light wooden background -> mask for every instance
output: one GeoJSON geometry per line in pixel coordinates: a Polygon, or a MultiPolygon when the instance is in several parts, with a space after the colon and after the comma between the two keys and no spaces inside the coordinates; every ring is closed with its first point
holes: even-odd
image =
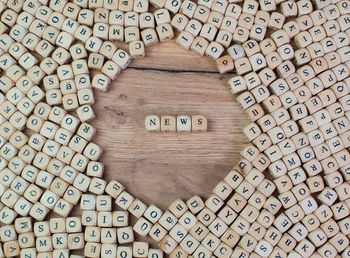
{"type": "Polygon", "coordinates": [[[221,75],[217,73],[214,61],[206,57],[200,57],[179,47],[173,42],[167,42],[147,48],[145,58],[133,61],[127,70],[122,72],[120,76],[113,82],[108,93],[96,92],[96,103],[94,107],[97,117],[92,124],[98,128],[98,134],[94,141],[105,149],[102,160],[106,168],[105,176],[107,180],[115,179],[124,184],[129,192],[147,204],[153,204],[165,209],[177,198],[186,200],[195,194],[207,198],[214,187],[234,165],[239,159],[239,153],[246,141],[241,129],[248,124],[248,119],[227,87],[227,81],[232,75],[221,75]],[[204,133],[149,133],[144,128],[144,117],[149,114],[202,114],[208,117],[209,125],[209,131],[204,133]]]}

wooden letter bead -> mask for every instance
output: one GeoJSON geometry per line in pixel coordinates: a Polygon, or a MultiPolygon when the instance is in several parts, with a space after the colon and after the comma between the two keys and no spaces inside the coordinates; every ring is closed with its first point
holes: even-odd
{"type": "Polygon", "coordinates": [[[182,132],[188,132],[192,130],[192,124],[191,117],[189,116],[184,115],[181,115],[177,116],[177,131],[182,132]]]}
{"type": "Polygon", "coordinates": [[[145,242],[139,242],[135,241],[133,244],[133,257],[148,257],[149,247],[149,243],[145,242]]]}
{"type": "Polygon", "coordinates": [[[133,41],[129,43],[129,52],[131,57],[134,58],[143,58],[145,55],[145,46],[143,42],[138,40],[137,41],[133,41]]]}
{"type": "Polygon", "coordinates": [[[87,257],[96,257],[96,258],[100,256],[101,245],[100,243],[88,242],[85,244],[84,251],[84,256],[87,257]]]}
{"type": "Polygon", "coordinates": [[[6,242],[5,242],[3,246],[4,253],[6,257],[12,257],[19,256],[20,254],[20,248],[17,240],[12,241],[6,242]]]}
{"type": "Polygon", "coordinates": [[[143,215],[143,216],[151,222],[154,223],[156,223],[162,215],[162,211],[157,207],[154,205],[150,205],[146,210],[143,215]]]}
{"type": "Polygon", "coordinates": [[[165,42],[170,40],[174,38],[174,33],[172,28],[170,24],[169,23],[165,23],[165,24],[158,25],[156,28],[160,42],[165,42]]]}
{"type": "Polygon", "coordinates": [[[173,214],[178,218],[182,216],[188,209],[188,205],[187,207],[186,203],[179,199],[176,199],[169,207],[169,211],[173,214]]]}
{"type": "Polygon", "coordinates": [[[175,116],[168,115],[166,116],[161,116],[160,121],[160,130],[163,131],[172,131],[172,132],[176,131],[176,120],[175,116]]]}
{"type": "Polygon", "coordinates": [[[233,70],[234,68],[234,64],[233,59],[228,55],[226,55],[221,57],[216,60],[216,65],[218,69],[218,71],[222,74],[224,74],[233,70]]]}
{"type": "Polygon", "coordinates": [[[134,237],[133,230],[131,227],[122,227],[124,228],[119,228],[117,229],[117,233],[118,243],[121,244],[130,243],[134,241],[134,237]]]}
{"type": "Polygon", "coordinates": [[[223,52],[224,51],[224,47],[220,44],[218,42],[214,42],[214,41],[210,43],[209,44],[205,52],[207,56],[215,60],[219,58],[223,52]]]}
{"type": "Polygon", "coordinates": [[[153,115],[148,115],[150,116],[146,116],[145,121],[145,126],[146,130],[150,131],[154,131],[159,132],[161,129],[161,120],[159,116],[153,115]]]}
{"type": "Polygon", "coordinates": [[[163,251],[167,254],[169,254],[173,252],[177,245],[178,244],[171,236],[167,235],[166,235],[159,244],[159,246],[162,250],[163,251]]]}
{"type": "Polygon", "coordinates": [[[202,37],[199,36],[195,38],[192,43],[190,49],[197,54],[201,56],[203,56],[209,44],[209,42],[205,39],[202,37]]]}
{"type": "Polygon", "coordinates": [[[208,125],[207,118],[205,116],[201,115],[192,115],[192,131],[207,131],[207,123],[208,125]]]}

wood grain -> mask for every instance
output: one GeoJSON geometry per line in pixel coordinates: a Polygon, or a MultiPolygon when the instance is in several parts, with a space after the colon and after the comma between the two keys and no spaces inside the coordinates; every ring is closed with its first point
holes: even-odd
{"type": "Polygon", "coordinates": [[[248,119],[227,87],[227,81],[230,75],[223,76],[217,73],[214,62],[205,57],[201,57],[180,48],[173,42],[168,42],[148,48],[145,58],[133,61],[129,68],[120,75],[112,84],[108,93],[96,92],[96,103],[94,107],[97,117],[92,124],[98,128],[98,134],[94,140],[105,149],[102,160],[106,167],[106,180],[116,179],[124,184],[129,192],[147,204],[153,203],[165,210],[177,197],[185,200],[196,194],[207,198],[213,188],[233,166],[239,160],[239,152],[246,141],[241,129],[248,124],[248,119]],[[204,133],[149,133],[144,128],[144,117],[149,114],[202,114],[207,116],[209,123],[209,131],[204,133]]]}

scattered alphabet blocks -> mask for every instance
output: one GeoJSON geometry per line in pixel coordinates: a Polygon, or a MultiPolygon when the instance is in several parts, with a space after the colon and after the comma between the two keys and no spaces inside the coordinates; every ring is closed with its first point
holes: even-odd
{"type": "MultiPolygon", "coordinates": [[[[349,256],[350,212],[350,153],[350,98],[350,38],[349,1],[302,0],[298,1],[212,0],[186,1],[174,0],[96,0],[62,1],[28,0],[0,2],[0,135],[0,257],[83,257],[72,253],[79,251],[86,257],[163,257],[163,251],[171,257],[328,257],[349,256]],[[147,205],[132,195],[117,181],[106,182],[103,178],[104,165],[98,161],[103,150],[91,140],[97,131],[88,123],[96,117],[91,105],[95,104],[92,88],[106,92],[111,82],[135,59],[144,57],[148,46],[175,38],[174,29],[179,32],[176,42],[183,48],[214,60],[219,73],[235,73],[228,83],[231,93],[240,95],[236,99],[252,121],[244,130],[250,144],[242,150],[240,163],[222,180],[218,182],[207,201],[196,195],[186,202],[176,199],[165,212],[154,205],[147,205]],[[151,236],[162,251],[141,240],[135,241],[134,232],[142,237],[151,236]],[[69,216],[75,206],[82,210],[82,216],[69,216]],[[115,41],[126,41],[128,52],[118,47],[115,41]],[[129,213],[138,219],[134,226],[129,221],[129,213]],[[52,211],[61,217],[46,219],[52,211]],[[149,3],[155,7],[154,11],[149,8],[149,3]],[[113,210],[116,205],[123,210],[113,210]]],[[[185,115],[146,116],[145,126],[148,131],[165,132],[186,132],[207,131],[209,121],[202,115],[185,115]]]]}

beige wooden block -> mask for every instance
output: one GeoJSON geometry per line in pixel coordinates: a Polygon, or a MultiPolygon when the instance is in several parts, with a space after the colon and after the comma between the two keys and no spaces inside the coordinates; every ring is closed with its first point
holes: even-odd
{"type": "Polygon", "coordinates": [[[195,38],[192,43],[190,49],[197,54],[201,56],[203,56],[209,44],[209,42],[205,39],[199,36],[195,38]]]}
{"type": "Polygon", "coordinates": [[[343,183],[343,184],[335,188],[336,191],[338,195],[340,201],[344,201],[344,200],[348,199],[348,193],[347,193],[349,188],[349,184],[347,183],[343,183]]]}
{"type": "Polygon", "coordinates": [[[156,28],[157,34],[158,32],[158,37],[160,42],[165,42],[170,40],[174,38],[174,33],[172,27],[169,23],[165,23],[165,24],[158,25],[156,28]]]}
{"type": "Polygon", "coordinates": [[[101,231],[101,243],[106,244],[116,244],[117,242],[117,229],[115,228],[102,228],[101,231]]]}
{"type": "Polygon", "coordinates": [[[153,115],[149,115],[145,117],[145,127],[147,131],[154,131],[159,132],[161,129],[161,120],[159,116],[153,115]]]}
{"type": "Polygon", "coordinates": [[[247,200],[243,198],[244,197],[237,193],[234,193],[234,194],[231,198],[227,203],[227,205],[231,207],[234,211],[238,213],[243,209],[247,202],[247,200]]]}
{"type": "Polygon", "coordinates": [[[217,33],[217,29],[218,30],[214,25],[206,23],[201,28],[201,25],[196,24],[195,20],[191,20],[186,28],[186,30],[187,30],[193,34],[195,36],[199,35],[200,36],[206,39],[211,42],[212,41],[213,41],[217,33]],[[197,33],[198,30],[200,30],[200,33],[197,33]]]}
{"type": "Polygon", "coordinates": [[[205,226],[207,227],[215,218],[216,216],[210,209],[206,208],[204,208],[197,216],[198,220],[205,226]]]}
{"type": "Polygon", "coordinates": [[[67,239],[68,248],[71,250],[76,250],[83,249],[85,244],[84,237],[84,233],[70,233],[72,234],[68,234],[68,241],[67,239]]]}
{"type": "Polygon", "coordinates": [[[125,187],[117,181],[113,180],[106,185],[105,192],[112,196],[114,198],[116,198],[124,191],[125,187]]]}
{"type": "Polygon", "coordinates": [[[155,28],[155,21],[154,14],[152,13],[146,12],[142,12],[144,13],[140,13],[139,20],[140,25],[140,29],[143,30],[149,28],[155,28]]]}
{"type": "Polygon", "coordinates": [[[159,9],[157,10],[153,13],[155,18],[156,24],[158,25],[166,23],[170,23],[171,22],[171,18],[168,10],[166,9],[159,9]]]}
{"type": "Polygon", "coordinates": [[[131,11],[132,11],[134,3],[134,1],[132,0],[129,0],[125,1],[120,1],[118,5],[118,10],[126,12],[131,11]]]}
{"type": "Polygon", "coordinates": [[[101,240],[101,228],[97,227],[89,226],[87,226],[84,231],[84,240],[88,242],[100,242],[101,240]]]}
{"type": "Polygon", "coordinates": [[[15,229],[18,234],[23,233],[31,232],[33,230],[32,223],[32,219],[29,217],[23,217],[21,218],[17,218],[14,223],[15,229]]]}
{"type": "Polygon", "coordinates": [[[130,43],[128,42],[136,41],[140,40],[140,35],[139,28],[137,27],[126,27],[124,31],[125,37],[125,42],[130,43]]]}
{"type": "MultiPolygon", "coordinates": [[[[110,60],[108,60],[103,66],[101,70],[101,72],[107,76],[112,80],[114,80],[119,74],[121,70],[121,68],[114,62],[110,60]]],[[[79,91],[78,94],[79,96],[79,91]]]]}
{"type": "Polygon", "coordinates": [[[129,207],[128,210],[131,214],[138,218],[139,218],[143,215],[147,208],[147,207],[143,202],[138,199],[135,199],[129,207]]]}
{"type": "Polygon", "coordinates": [[[116,257],[117,253],[117,245],[115,244],[102,244],[101,247],[101,254],[105,255],[105,257],[116,257]]]}
{"type": "Polygon", "coordinates": [[[185,252],[186,253],[193,253],[196,249],[200,243],[192,236],[189,234],[188,233],[180,244],[179,247],[183,249],[185,252]]]}
{"type": "Polygon", "coordinates": [[[134,236],[132,227],[121,227],[123,228],[118,228],[117,231],[118,243],[122,244],[131,243],[134,241],[134,236]]]}
{"type": "Polygon", "coordinates": [[[82,195],[80,191],[74,187],[73,186],[69,186],[66,191],[63,197],[66,200],[71,204],[76,205],[80,199],[81,195],[82,195]]]}
{"type": "Polygon", "coordinates": [[[259,214],[259,210],[252,205],[251,204],[247,204],[243,210],[241,211],[240,215],[246,219],[249,223],[252,223],[258,218],[259,214]]]}
{"type": "Polygon", "coordinates": [[[85,226],[96,226],[97,224],[97,211],[90,211],[84,210],[86,211],[82,211],[82,225],[85,226]]]}
{"type": "Polygon", "coordinates": [[[67,233],[78,233],[82,231],[81,218],[79,217],[70,217],[66,219],[66,229],[67,233]]]}
{"type": "Polygon", "coordinates": [[[134,58],[143,58],[145,55],[145,46],[143,42],[144,41],[136,40],[138,41],[133,41],[129,43],[129,52],[131,57],[134,58]]]}
{"type": "Polygon", "coordinates": [[[142,217],[138,219],[138,220],[135,224],[133,228],[133,230],[137,233],[142,236],[146,236],[149,232],[151,229],[153,225],[147,220],[144,218],[142,217]]]}
{"type": "Polygon", "coordinates": [[[236,219],[237,215],[237,214],[230,206],[226,205],[227,206],[224,206],[218,214],[218,217],[228,225],[232,224],[232,222],[236,219]]]}
{"type": "Polygon", "coordinates": [[[104,56],[100,54],[96,53],[92,53],[89,55],[88,64],[88,68],[93,69],[100,70],[102,67],[104,63],[104,56]]]}
{"type": "Polygon", "coordinates": [[[123,256],[127,258],[131,258],[132,256],[132,248],[128,246],[118,246],[117,249],[117,257],[122,256],[123,256]]]}
{"type": "Polygon", "coordinates": [[[162,226],[157,223],[158,224],[153,225],[149,233],[149,236],[158,243],[159,242],[163,239],[163,237],[169,232],[162,227],[162,226]]]}
{"type": "Polygon", "coordinates": [[[65,233],[57,233],[52,235],[52,240],[53,248],[56,249],[67,249],[68,245],[67,241],[68,239],[68,235],[65,233]]]}
{"type": "Polygon", "coordinates": [[[179,218],[179,224],[183,226],[184,228],[188,230],[194,226],[197,222],[197,218],[189,211],[186,212],[186,213],[179,218]]]}
{"type": "Polygon", "coordinates": [[[113,9],[115,10],[111,10],[109,17],[109,22],[107,22],[111,25],[118,25],[123,26],[124,24],[125,16],[125,12],[121,11],[117,9],[113,9]]]}
{"type": "Polygon", "coordinates": [[[249,229],[248,234],[255,238],[255,239],[259,241],[260,240],[263,238],[266,232],[266,230],[261,224],[257,222],[253,222],[250,228],[249,229]]]}
{"type": "MultiPolygon", "coordinates": [[[[104,8],[97,8],[95,11],[94,15],[94,19],[95,23],[108,23],[109,14],[109,10],[108,10],[104,8]]],[[[112,0],[111,2],[113,2],[112,0]]]]}
{"type": "Polygon", "coordinates": [[[341,252],[348,247],[349,243],[349,241],[347,237],[343,234],[342,233],[338,233],[337,235],[332,238],[331,238],[329,242],[336,248],[337,252],[341,252]]]}
{"type": "Polygon", "coordinates": [[[6,242],[3,245],[3,250],[6,257],[14,257],[19,255],[20,253],[20,248],[17,240],[12,241],[6,242]]]}
{"type": "Polygon", "coordinates": [[[77,114],[80,121],[84,122],[88,122],[94,119],[95,118],[95,114],[91,106],[89,105],[83,105],[76,109],[77,114]]]}
{"type": "Polygon", "coordinates": [[[171,203],[171,204],[168,209],[173,214],[178,218],[182,216],[188,209],[188,207],[185,202],[180,199],[178,199],[171,203]]]}
{"type": "Polygon", "coordinates": [[[217,211],[224,205],[223,200],[220,199],[217,195],[213,194],[205,201],[206,208],[207,207],[212,211],[215,213],[217,211]]]}
{"type": "Polygon", "coordinates": [[[183,257],[188,257],[189,254],[180,246],[178,246],[173,250],[174,251],[170,253],[169,257],[173,258],[176,257],[182,258],[183,257]]]}
{"type": "Polygon", "coordinates": [[[348,216],[350,212],[348,207],[345,203],[341,202],[338,202],[331,206],[331,211],[332,209],[334,219],[337,220],[339,220],[348,217],[348,216]]]}
{"type": "Polygon", "coordinates": [[[216,60],[216,66],[219,72],[219,73],[224,74],[233,70],[234,68],[234,64],[233,59],[228,55],[226,55],[221,57],[217,59],[216,60]]]}
{"type": "Polygon", "coordinates": [[[91,194],[82,194],[80,202],[80,209],[83,210],[95,210],[96,208],[96,196],[91,194]]]}
{"type": "Polygon", "coordinates": [[[202,210],[205,206],[205,205],[202,199],[198,196],[193,196],[189,200],[188,199],[186,203],[188,207],[193,214],[196,214],[202,210]]]}
{"type": "Polygon", "coordinates": [[[125,14],[124,23],[125,27],[134,26],[138,26],[139,24],[139,14],[135,12],[126,12],[125,14]]]}
{"type": "Polygon", "coordinates": [[[233,41],[238,43],[242,43],[248,40],[249,34],[249,30],[241,26],[237,26],[233,34],[233,41]]]}
{"type": "MultiPolygon", "coordinates": [[[[172,18],[171,23],[171,24],[173,28],[179,31],[184,31],[188,24],[190,20],[190,19],[185,16],[185,15],[178,13],[172,18]]],[[[193,35],[193,33],[188,31],[191,35],[193,35]]]]}
{"type": "Polygon", "coordinates": [[[125,31],[124,33],[125,28],[123,26],[119,25],[111,25],[109,28],[109,40],[114,41],[120,41],[118,42],[124,41],[124,37],[125,31]]]}
{"type": "Polygon", "coordinates": [[[36,240],[36,247],[37,251],[42,253],[47,252],[49,252],[53,250],[52,242],[51,237],[52,236],[45,236],[41,237],[37,237],[36,240]]]}
{"type": "Polygon", "coordinates": [[[207,123],[208,125],[207,118],[205,116],[201,115],[192,115],[192,131],[207,131],[207,123]]]}
{"type": "Polygon", "coordinates": [[[125,69],[130,63],[132,59],[131,58],[124,50],[118,49],[115,53],[112,58],[113,61],[123,69],[125,69]]]}
{"type": "Polygon", "coordinates": [[[280,240],[282,236],[282,233],[276,228],[272,226],[273,227],[268,228],[264,238],[264,240],[268,241],[271,245],[276,245],[280,240]]]}
{"type": "Polygon", "coordinates": [[[2,238],[4,242],[6,242],[11,241],[16,239],[17,235],[15,229],[16,228],[12,225],[5,225],[1,228],[0,233],[2,238]]]}
{"type": "Polygon", "coordinates": [[[149,247],[149,243],[145,242],[143,242],[135,241],[133,244],[133,257],[148,257],[149,247]]]}
{"type": "Polygon", "coordinates": [[[24,233],[20,233],[18,236],[18,242],[21,249],[33,247],[35,247],[35,237],[33,233],[34,232],[28,232],[24,233]]]}
{"type": "Polygon", "coordinates": [[[212,59],[216,60],[217,59],[220,57],[224,50],[224,47],[220,44],[218,42],[212,41],[214,42],[210,42],[206,50],[206,55],[212,59]]]}
{"type": "Polygon", "coordinates": [[[167,116],[161,116],[160,119],[160,130],[163,131],[169,131],[173,132],[176,131],[176,120],[175,116],[169,115],[165,115],[167,116]]]}
{"type": "Polygon", "coordinates": [[[136,12],[140,13],[144,13],[148,11],[149,7],[149,3],[148,1],[140,0],[136,0],[135,2],[134,0],[134,5],[133,10],[136,12]]]}
{"type": "Polygon", "coordinates": [[[234,63],[234,67],[236,67],[236,70],[237,74],[241,75],[249,72],[253,70],[252,69],[251,63],[250,63],[248,58],[244,57],[243,57],[239,59],[237,59],[234,63]]]}
{"type": "Polygon", "coordinates": [[[187,17],[192,18],[196,10],[197,6],[197,4],[191,1],[184,1],[181,6],[180,11],[182,13],[186,15],[187,17]]]}
{"type": "Polygon", "coordinates": [[[98,257],[100,256],[101,244],[99,243],[88,242],[85,244],[84,251],[84,256],[89,257],[98,257]]]}
{"type": "Polygon", "coordinates": [[[104,73],[98,73],[94,75],[92,82],[92,87],[99,90],[106,92],[108,90],[111,80],[108,76],[103,74],[104,73]]]}
{"type": "Polygon", "coordinates": [[[134,199],[134,197],[132,195],[125,191],[121,192],[116,199],[115,203],[121,208],[125,210],[127,210],[132,203],[134,199]]]}
{"type": "Polygon", "coordinates": [[[143,41],[145,46],[147,47],[158,43],[159,42],[158,38],[157,33],[154,28],[147,28],[141,31],[141,37],[143,41]]]}
{"type": "Polygon", "coordinates": [[[201,22],[202,23],[206,23],[208,21],[210,13],[210,9],[207,7],[203,5],[198,5],[198,6],[195,11],[193,15],[194,16],[189,18],[193,18],[201,22]]]}
{"type": "Polygon", "coordinates": [[[258,243],[256,239],[255,239],[251,236],[248,234],[247,234],[243,236],[242,237],[237,245],[242,248],[246,251],[250,253],[253,252],[253,251],[257,244],[258,243]]]}
{"type": "Polygon", "coordinates": [[[177,242],[172,238],[168,235],[166,235],[159,244],[160,249],[167,254],[169,254],[173,252],[177,245],[177,242]]]}
{"type": "Polygon", "coordinates": [[[169,211],[165,211],[161,218],[160,218],[158,222],[162,227],[164,229],[168,231],[172,229],[177,222],[178,220],[176,216],[169,211]]]}
{"type": "Polygon", "coordinates": [[[192,130],[192,120],[190,116],[184,115],[178,115],[176,119],[177,129],[177,131],[182,132],[188,132],[192,130]]]}
{"type": "Polygon", "coordinates": [[[145,218],[154,224],[155,223],[159,220],[163,213],[159,208],[152,204],[145,210],[145,211],[143,215],[145,218]]]}
{"type": "Polygon", "coordinates": [[[327,236],[322,229],[318,228],[309,233],[309,237],[310,241],[314,244],[315,247],[319,247],[324,244],[327,240],[327,236]]]}
{"type": "Polygon", "coordinates": [[[317,253],[321,255],[321,256],[330,255],[335,257],[337,255],[337,251],[333,245],[329,243],[326,243],[326,244],[319,248],[318,247],[317,253]]]}

